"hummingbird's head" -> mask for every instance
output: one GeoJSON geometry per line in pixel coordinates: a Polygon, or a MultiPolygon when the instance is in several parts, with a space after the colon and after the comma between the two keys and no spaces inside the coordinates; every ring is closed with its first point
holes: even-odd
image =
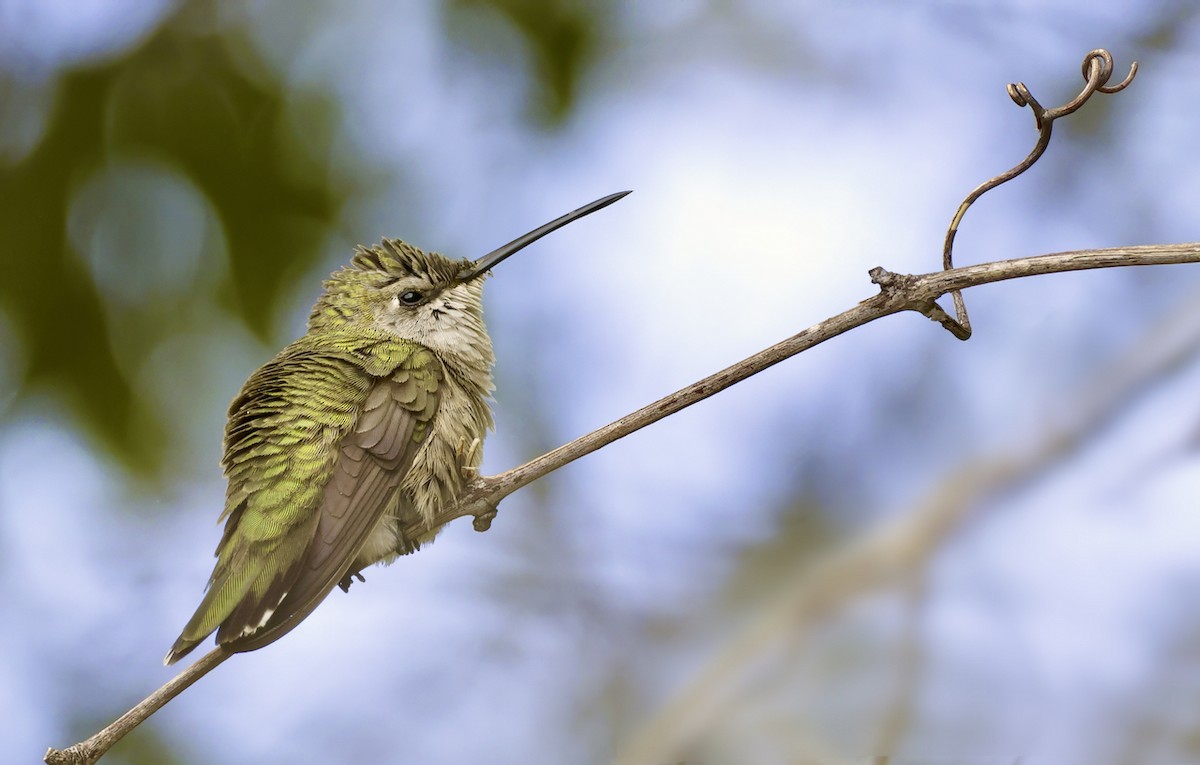
{"type": "Polygon", "coordinates": [[[509,256],[556,229],[615,202],[631,192],[625,191],[603,197],[532,231],[474,261],[449,259],[439,254],[426,252],[400,241],[385,239],[378,246],[358,248],[351,264],[333,274],[309,317],[309,331],[361,328],[370,331],[382,331],[417,342],[472,369],[490,369],[494,357],[482,316],[482,282],[491,269],[509,256]]]}
{"type": "Polygon", "coordinates": [[[466,280],[460,277],[473,263],[467,260],[453,260],[437,253],[426,252],[399,240],[385,239],[379,245],[357,248],[350,265],[335,272],[325,285],[325,290],[310,316],[309,329],[359,327],[384,332],[413,341],[474,367],[491,367],[493,356],[482,313],[482,273],[466,280]]]}

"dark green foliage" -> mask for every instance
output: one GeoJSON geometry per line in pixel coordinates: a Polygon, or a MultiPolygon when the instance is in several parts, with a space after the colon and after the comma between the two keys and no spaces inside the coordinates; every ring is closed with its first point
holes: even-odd
{"type": "MultiPolygon", "coordinates": [[[[14,164],[0,165],[0,306],[11,320],[25,355],[24,379],[18,381],[22,395],[48,389],[62,398],[68,414],[131,467],[153,473],[159,462],[162,425],[137,399],[130,374],[161,340],[178,329],[191,304],[217,300],[259,334],[264,336],[286,279],[317,260],[326,229],[336,221],[346,191],[331,188],[329,179],[315,173],[301,178],[294,168],[299,162],[309,171],[323,163],[283,153],[305,147],[322,153],[335,115],[327,103],[306,111],[304,126],[289,118],[284,86],[234,40],[168,23],[137,49],[109,63],[68,72],[60,80],[44,136],[34,150],[14,164]],[[230,264],[216,282],[167,305],[155,306],[155,294],[128,310],[99,287],[68,237],[68,217],[74,194],[88,177],[116,159],[144,158],[185,175],[215,209],[230,264]],[[120,349],[113,348],[113,324],[121,323],[120,349]]],[[[171,256],[172,252],[129,252],[131,268],[171,256]]]]}
{"type": "MultiPolygon", "coordinates": [[[[573,2],[569,0],[452,0],[448,10],[459,13],[486,11],[489,22],[503,21],[519,34],[522,51],[528,58],[529,81],[534,90],[531,106],[539,119],[550,125],[557,125],[564,121],[573,109],[586,68],[600,53],[600,42],[608,23],[608,13],[604,4],[573,2]]],[[[477,51],[487,47],[489,38],[495,38],[494,31],[483,38],[469,40],[469,47],[477,51]]],[[[468,30],[464,27],[451,24],[450,34],[461,37],[468,30]]]]}

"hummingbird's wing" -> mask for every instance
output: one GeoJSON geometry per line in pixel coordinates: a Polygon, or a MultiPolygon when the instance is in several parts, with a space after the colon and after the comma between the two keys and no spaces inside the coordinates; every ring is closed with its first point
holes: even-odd
{"type": "Polygon", "coordinates": [[[253,623],[255,609],[246,620],[239,620],[236,610],[218,632],[217,641],[239,651],[255,650],[277,639],[303,621],[342,579],[378,522],[400,499],[398,490],[426,433],[438,403],[436,380],[416,378],[405,369],[389,379],[378,380],[369,393],[360,417],[342,445],[333,476],[324,491],[316,531],[294,580],[272,613],[260,615],[259,627],[248,633],[243,629],[253,623]]]}
{"type": "Polygon", "coordinates": [[[166,659],[171,664],[217,629],[217,642],[235,651],[252,650],[274,641],[293,628],[316,607],[343,576],[379,520],[399,499],[399,486],[427,432],[437,407],[441,367],[430,352],[410,343],[398,343],[390,359],[372,358],[365,369],[357,359],[312,352],[287,350],[251,378],[232,407],[224,461],[229,479],[228,518],[208,592],[166,659]]]}

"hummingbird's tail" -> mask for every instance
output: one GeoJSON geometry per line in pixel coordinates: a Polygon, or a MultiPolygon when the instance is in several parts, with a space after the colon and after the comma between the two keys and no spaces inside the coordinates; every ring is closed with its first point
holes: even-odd
{"type": "Polygon", "coordinates": [[[175,642],[164,658],[164,665],[170,666],[191,652],[203,639],[190,640],[181,635],[175,642]]]}

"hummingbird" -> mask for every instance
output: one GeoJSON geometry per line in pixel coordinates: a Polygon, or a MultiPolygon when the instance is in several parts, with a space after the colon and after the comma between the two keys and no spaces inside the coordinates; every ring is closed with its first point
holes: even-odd
{"type": "Polygon", "coordinates": [[[331,274],[309,316],[307,332],[252,374],[229,407],[221,465],[228,482],[216,563],[201,603],[163,661],[173,665],[215,631],[217,644],[232,652],[252,651],[276,641],[306,618],[338,584],[346,591],[364,568],[416,551],[440,531],[432,524],[440,509],[453,503],[476,472],[482,458],[482,440],[493,424],[490,406],[494,354],[482,313],[482,281],[495,265],[548,233],[613,203],[631,192],[611,194],[541,226],[476,260],[455,260],[390,238],[373,247],[358,246],[350,264],[331,274]],[[416,519],[428,530],[412,538],[403,532],[416,519]]]}

